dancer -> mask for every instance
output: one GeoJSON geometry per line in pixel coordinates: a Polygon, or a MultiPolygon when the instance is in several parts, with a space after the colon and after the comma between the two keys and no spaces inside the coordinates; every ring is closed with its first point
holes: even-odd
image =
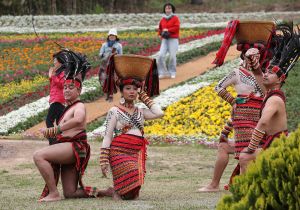
{"type": "MultiPolygon", "coordinates": [[[[280,28],[282,32],[279,36],[277,47],[276,47],[274,56],[269,66],[263,76],[263,84],[267,91],[261,110],[261,115],[257,125],[253,131],[250,143],[247,148],[243,148],[239,161],[241,168],[241,173],[245,173],[247,166],[263,149],[267,149],[275,138],[279,137],[281,134],[288,135],[287,128],[286,100],[284,92],[281,89],[287,77],[289,72],[297,61],[300,55],[300,42],[299,27],[297,31],[293,31],[293,27],[285,26],[280,28]]],[[[253,66],[257,65],[257,60],[255,57],[255,52],[247,54],[253,66]]]]}
{"type": "Polygon", "coordinates": [[[80,101],[79,97],[82,89],[82,84],[81,79],[78,79],[80,72],[83,79],[84,79],[86,71],[90,68],[90,66],[85,57],[77,53],[67,50],[62,50],[58,55],[66,58],[67,63],[63,63],[65,71],[66,79],[64,82],[64,96],[68,105],[64,111],[59,121],[57,126],[46,128],[42,130],[44,137],[49,138],[56,138],[57,140],[54,144],[44,148],[35,152],[33,156],[34,161],[42,176],[46,183],[46,185],[39,200],[42,202],[56,201],[61,199],[57,186],[58,181],[60,173],[61,175],[63,191],[65,198],[70,198],[89,197],[90,187],[85,190],[82,181],[82,177],[89,161],[90,153],[90,147],[87,142],[87,138],[85,130],[86,126],[86,112],[84,104],[80,101]],[[78,183],[82,187],[78,189],[78,183]]]}
{"type": "MultiPolygon", "coordinates": [[[[157,74],[152,74],[152,68],[155,61],[145,57],[139,56],[127,56],[128,63],[125,56],[123,61],[129,65],[123,65],[117,66],[115,70],[119,76],[117,83],[122,96],[118,105],[112,107],[108,112],[105,136],[102,144],[100,158],[100,164],[103,175],[107,176],[109,164],[112,172],[114,185],[113,199],[120,200],[130,200],[138,198],[142,183],[144,183],[146,154],[146,146],[148,143],[144,137],[144,120],[155,119],[163,116],[163,112],[160,107],[151,100],[148,95],[158,94],[157,90],[153,92],[149,90],[151,84],[158,82],[157,74]],[[142,82],[147,74],[157,76],[154,80],[148,76],[144,90],[148,91],[148,94],[142,90],[143,84],[142,82]],[[135,105],[135,101],[137,96],[148,108],[140,108],[135,105]],[[130,62],[137,64],[141,61],[141,65],[130,65],[130,62]],[[130,69],[126,69],[126,66],[130,66],[130,69]],[[140,72],[144,72],[142,76],[140,72]]],[[[115,59],[122,58],[122,56],[115,56],[115,59]]],[[[110,89],[104,89],[107,93],[110,89]]],[[[113,80],[113,71],[111,77],[113,80]]]]}
{"type": "MultiPolygon", "coordinates": [[[[237,37],[239,37],[237,49],[242,52],[240,57],[243,59],[242,65],[223,78],[218,84],[215,89],[220,97],[232,105],[233,109],[232,114],[232,118],[228,120],[222,131],[220,136],[217,156],[212,181],[207,185],[197,190],[200,192],[210,192],[219,191],[219,184],[220,180],[229,160],[229,154],[235,154],[235,159],[239,159],[240,152],[246,147],[248,146],[252,133],[259,119],[259,114],[264,95],[264,91],[256,80],[252,66],[250,66],[250,61],[245,56],[245,54],[250,47],[255,47],[260,50],[256,56],[259,62],[258,66],[264,66],[268,59],[268,48],[266,47],[270,41],[269,38],[272,34],[267,30],[265,30],[265,43],[259,43],[254,39],[250,40],[246,43],[241,41],[240,39],[244,40],[247,38],[240,35],[243,31],[240,27],[237,33],[234,32],[239,25],[239,21],[231,21],[228,25],[222,46],[217,54],[217,57],[214,62],[218,65],[222,65],[227,51],[234,36],[235,33],[237,37]],[[235,99],[226,89],[227,87],[233,85],[238,95],[235,99]],[[235,131],[234,142],[228,141],[228,135],[233,130],[235,131]]],[[[230,179],[230,183],[233,177],[239,173],[239,165],[237,165],[230,179]]],[[[251,26],[260,25],[262,22],[251,22],[251,26]]],[[[274,27],[274,23],[269,22],[270,25],[274,27]]],[[[223,188],[228,189],[228,184],[223,188]]]]}

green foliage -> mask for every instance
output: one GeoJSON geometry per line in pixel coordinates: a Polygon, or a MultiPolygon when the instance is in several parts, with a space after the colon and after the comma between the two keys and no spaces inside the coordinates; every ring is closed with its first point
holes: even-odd
{"type": "Polygon", "coordinates": [[[94,9],[94,14],[99,14],[104,13],[104,8],[98,4],[97,3],[94,9]]]}
{"type": "Polygon", "coordinates": [[[256,161],[250,164],[246,174],[236,177],[232,186],[230,189],[233,195],[227,195],[223,197],[217,206],[217,209],[223,210],[228,209],[275,209],[282,210],[280,209],[293,210],[300,209],[300,154],[299,156],[300,148],[300,125],[298,129],[287,137],[283,136],[275,140],[270,147],[257,157],[256,161]]]}
{"type": "Polygon", "coordinates": [[[288,120],[288,128],[291,132],[292,131],[296,129],[298,125],[300,117],[300,108],[299,110],[300,104],[300,90],[299,86],[300,76],[300,62],[297,62],[297,63],[291,71],[286,81],[286,84],[284,84],[283,89],[285,91],[286,97],[286,105],[288,120]]]}
{"type": "Polygon", "coordinates": [[[98,128],[102,125],[103,125],[104,121],[105,121],[105,117],[101,117],[99,118],[98,118],[87,125],[87,132],[90,132],[98,128]]]}

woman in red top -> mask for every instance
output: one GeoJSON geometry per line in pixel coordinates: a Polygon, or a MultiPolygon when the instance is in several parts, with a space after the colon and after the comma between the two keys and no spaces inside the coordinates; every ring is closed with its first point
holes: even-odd
{"type": "Polygon", "coordinates": [[[158,66],[159,77],[162,78],[169,76],[172,78],[176,78],[176,53],[178,49],[179,40],[179,34],[180,22],[178,17],[174,14],[175,12],[175,7],[170,3],[168,3],[163,6],[164,14],[161,20],[160,20],[158,32],[162,40],[160,49],[159,54],[157,66],[158,66]],[[165,59],[167,51],[169,54],[169,60],[168,67],[166,67],[165,59]]]}
{"type": "MultiPolygon", "coordinates": [[[[47,128],[54,127],[54,122],[56,122],[57,123],[61,115],[64,110],[65,99],[63,94],[64,76],[64,68],[62,64],[63,62],[64,64],[64,58],[59,54],[54,54],[53,57],[54,63],[54,67],[50,67],[49,69],[50,91],[50,97],[49,101],[50,105],[46,119],[46,124],[47,128]]],[[[48,138],[49,142],[50,145],[54,144],[56,139],[52,138],[48,138]]]]}

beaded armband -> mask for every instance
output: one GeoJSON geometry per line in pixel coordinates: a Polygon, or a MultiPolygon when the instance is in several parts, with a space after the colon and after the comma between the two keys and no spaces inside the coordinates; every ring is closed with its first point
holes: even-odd
{"type": "Polygon", "coordinates": [[[220,138],[219,139],[219,143],[225,142],[226,144],[228,141],[228,136],[230,132],[231,132],[233,128],[232,122],[230,119],[226,124],[221,132],[220,138]]]}
{"type": "Polygon", "coordinates": [[[43,133],[44,137],[49,138],[53,138],[57,136],[58,134],[62,133],[60,126],[54,126],[56,127],[52,127],[45,129],[45,131],[43,133]]]}
{"type": "Polygon", "coordinates": [[[223,99],[229,103],[233,106],[235,103],[235,98],[225,89],[221,89],[218,93],[219,96],[223,99]]]}
{"type": "Polygon", "coordinates": [[[247,149],[249,153],[254,153],[257,148],[258,148],[259,144],[263,138],[265,134],[265,131],[261,131],[256,128],[255,128],[252,134],[252,136],[249,144],[247,149]]]}
{"type": "Polygon", "coordinates": [[[139,98],[148,108],[152,108],[151,107],[154,103],[152,99],[150,99],[150,97],[146,94],[148,93],[146,93],[143,91],[142,91],[139,96],[139,98]]]}
{"type": "Polygon", "coordinates": [[[110,148],[101,148],[100,151],[100,166],[104,165],[108,165],[109,164],[109,160],[110,148]]]}

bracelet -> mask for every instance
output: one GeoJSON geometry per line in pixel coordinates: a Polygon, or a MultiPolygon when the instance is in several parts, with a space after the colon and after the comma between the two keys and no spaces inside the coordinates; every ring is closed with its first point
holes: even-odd
{"type": "Polygon", "coordinates": [[[45,129],[45,131],[43,133],[44,137],[47,138],[53,138],[57,136],[57,135],[61,133],[60,127],[58,126],[54,126],[56,127],[52,127],[45,129]]]}
{"type": "Polygon", "coordinates": [[[252,136],[249,144],[247,148],[248,152],[251,153],[256,152],[254,151],[258,148],[259,144],[265,135],[265,131],[262,131],[256,128],[255,128],[252,134],[252,136]]]}
{"type": "Polygon", "coordinates": [[[223,99],[229,103],[233,106],[235,103],[235,98],[225,89],[221,89],[218,93],[219,96],[223,99]]]}
{"type": "Polygon", "coordinates": [[[101,148],[100,151],[100,166],[104,165],[108,165],[109,164],[109,160],[110,148],[101,148]]]}
{"type": "Polygon", "coordinates": [[[152,99],[150,99],[150,97],[143,91],[141,92],[139,97],[142,102],[149,108],[151,108],[151,107],[154,103],[152,99]]]}
{"type": "Polygon", "coordinates": [[[57,133],[59,134],[63,133],[62,132],[60,125],[58,125],[57,128],[57,133]]]}
{"type": "Polygon", "coordinates": [[[219,143],[225,142],[226,144],[228,141],[228,137],[229,133],[233,130],[233,125],[231,120],[229,120],[225,125],[222,131],[221,132],[220,138],[219,139],[219,143]]]}

